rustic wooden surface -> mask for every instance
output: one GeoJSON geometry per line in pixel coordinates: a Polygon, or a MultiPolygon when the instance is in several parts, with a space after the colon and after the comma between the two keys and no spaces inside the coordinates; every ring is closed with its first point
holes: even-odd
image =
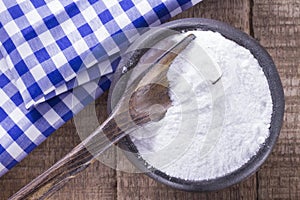
{"type": "Polygon", "coordinates": [[[274,0],[270,1],[264,0],[254,0],[253,15],[253,31],[256,38],[260,40],[261,44],[268,50],[273,57],[281,77],[285,92],[286,100],[286,111],[284,121],[284,125],[278,142],[272,154],[268,160],[258,173],[258,197],[261,199],[300,199],[300,0],[274,0]]]}
{"type": "MultiPolygon", "coordinates": [[[[216,19],[224,21],[250,34],[260,41],[273,57],[281,77],[285,92],[286,100],[286,110],[283,128],[277,145],[267,161],[256,174],[241,183],[221,191],[209,193],[189,193],[175,190],[156,182],[141,174],[126,173],[114,170],[99,162],[96,163],[72,181],[64,188],[55,194],[51,199],[118,199],[200,199],[300,199],[300,0],[203,0],[205,1],[176,17],[176,19],[187,17],[203,17],[216,19]]],[[[35,177],[48,168],[80,142],[75,126],[75,121],[88,133],[94,128],[95,124],[89,121],[79,122],[73,119],[58,130],[18,165],[0,179],[0,199],[6,199],[35,177]]],[[[82,112],[83,117],[92,115],[95,107],[101,123],[106,117],[106,103],[107,93],[82,112]]],[[[115,149],[111,149],[104,157],[110,158],[121,157],[117,163],[112,162],[113,168],[127,163],[115,149]]]]}

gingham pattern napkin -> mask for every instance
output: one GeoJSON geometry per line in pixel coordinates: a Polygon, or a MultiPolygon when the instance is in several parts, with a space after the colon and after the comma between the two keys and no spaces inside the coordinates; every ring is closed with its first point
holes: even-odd
{"type": "Polygon", "coordinates": [[[1,0],[0,5],[0,177],[19,162],[53,132],[101,94],[109,88],[111,76],[117,66],[120,59],[117,55],[121,48],[133,41],[133,36],[139,34],[138,28],[153,25],[157,25],[197,3],[202,0],[64,0],[1,0]]]}

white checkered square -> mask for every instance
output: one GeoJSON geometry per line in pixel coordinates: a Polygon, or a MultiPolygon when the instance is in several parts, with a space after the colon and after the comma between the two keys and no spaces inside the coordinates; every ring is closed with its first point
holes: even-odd
{"type": "Polygon", "coordinates": [[[107,30],[103,25],[101,28],[95,31],[95,35],[97,38],[99,42],[101,42],[110,36],[109,32],[107,30]]]}
{"type": "Polygon", "coordinates": [[[15,142],[14,142],[5,150],[16,160],[18,160],[18,158],[21,154],[25,153],[21,147],[20,149],[20,146],[15,142]]]}
{"type": "MultiPolygon", "coordinates": [[[[81,13],[84,18],[86,22],[90,23],[92,20],[97,19],[98,19],[98,16],[93,7],[87,7],[86,9],[81,12],[81,13]]],[[[93,29],[93,26],[92,27],[93,29]]]]}
{"type": "Polygon", "coordinates": [[[19,123],[23,118],[23,113],[17,106],[10,114],[11,119],[15,122],[19,124],[19,123]]]}
{"type": "Polygon", "coordinates": [[[63,52],[59,52],[59,53],[55,55],[51,58],[55,66],[59,66],[63,63],[67,63],[68,62],[67,58],[66,58],[64,53],[63,52]]]}
{"type": "Polygon", "coordinates": [[[152,11],[152,8],[148,1],[140,1],[140,2],[135,5],[135,6],[139,12],[142,16],[146,14],[150,11],[152,11]]]}
{"type": "Polygon", "coordinates": [[[63,30],[65,35],[69,35],[73,32],[76,31],[77,33],[77,28],[74,24],[72,20],[73,19],[69,19],[60,24],[60,26],[63,30]]]}
{"type": "Polygon", "coordinates": [[[107,9],[109,9],[118,4],[120,2],[117,0],[111,0],[109,1],[103,1],[103,2],[105,5],[107,9]]]}
{"type": "Polygon", "coordinates": [[[87,71],[82,71],[82,73],[80,73],[80,77],[76,79],[78,80],[77,81],[78,85],[83,85],[83,84],[88,82],[89,80],[90,82],[89,73],[88,75],[87,71]]]}
{"type": "Polygon", "coordinates": [[[122,29],[124,28],[131,23],[131,21],[126,13],[124,13],[114,18],[119,27],[122,29]]]}
{"type": "MultiPolygon", "coordinates": [[[[38,65],[31,69],[31,73],[34,78],[38,83],[40,79],[41,80],[42,78],[47,76],[46,72],[44,71],[42,67],[41,68],[39,63],[38,65]]],[[[26,87],[24,84],[24,88],[26,87]]]]}
{"type": "Polygon", "coordinates": [[[46,47],[52,44],[55,44],[56,42],[56,41],[53,37],[50,31],[45,31],[45,32],[39,35],[38,37],[43,44],[44,47],[46,47]]]}
{"type": "Polygon", "coordinates": [[[59,115],[58,116],[57,112],[51,109],[42,116],[47,119],[48,123],[52,126],[56,126],[54,125],[59,122],[60,120],[61,122],[61,119],[59,115]]]}
{"type": "Polygon", "coordinates": [[[52,0],[54,1],[47,2],[47,6],[51,12],[51,13],[55,14],[54,15],[59,13],[63,11],[64,9],[64,7],[59,0],[52,0]]]}
{"type": "Polygon", "coordinates": [[[32,55],[32,50],[28,43],[26,42],[24,42],[24,43],[17,47],[18,51],[21,56],[21,57],[26,58],[31,55],[32,55]]]}
{"type": "Polygon", "coordinates": [[[43,21],[42,17],[40,15],[37,11],[38,10],[31,10],[30,12],[26,13],[26,17],[29,22],[32,26],[37,26],[39,25],[41,21],[43,21]]]}
{"type": "Polygon", "coordinates": [[[19,33],[19,29],[16,23],[14,22],[16,21],[11,21],[5,25],[6,30],[8,34],[12,36],[16,34],[17,33],[19,33]]]}
{"type": "Polygon", "coordinates": [[[83,55],[82,54],[89,51],[89,47],[86,42],[82,37],[81,39],[76,41],[73,45],[73,48],[77,51],[75,52],[79,55],[83,55]]]}
{"type": "Polygon", "coordinates": [[[38,140],[37,139],[42,136],[40,132],[36,127],[37,126],[31,125],[27,130],[25,134],[29,139],[37,145],[40,143],[36,141],[38,140]]]}

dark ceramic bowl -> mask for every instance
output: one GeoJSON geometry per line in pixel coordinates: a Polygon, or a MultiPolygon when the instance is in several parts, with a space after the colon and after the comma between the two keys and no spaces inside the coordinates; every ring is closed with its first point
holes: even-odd
{"type": "MultiPolygon", "coordinates": [[[[189,191],[210,191],[219,190],[240,182],[256,172],[267,158],[272,150],[278,138],[282,124],[284,112],[284,95],[282,85],[277,71],[273,61],[269,54],[266,51],[257,41],[248,35],[224,23],[215,20],[196,18],[192,18],[190,19],[181,19],[167,23],[161,26],[172,30],[181,31],[192,30],[196,29],[207,30],[218,32],[228,39],[233,41],[249,50],[259,62],[268,81],[273,103],[273,111],[270,129],[270,135],[267,139],[264,146],[262,146],[256,155],[251,158],[247,163],[237,170],[231,173],[221,177],[206,181],[189,181],[171,177],[147,164],[139,154],[136,147],[128,135],[119,144],[122,149],[123,147],[126,156],[137,168],[144,172],[150,177],[158,181],[174,188],[189,191]]],[[[133,67],[143,53],[143,51],[137,51],[122,59],[121,63],[115,74],[111,89],[110,88],[109,102],[110,102],[113,90],[114,90],[116,83],[124,73],[123,66],[133,67]]],[[[159,30],[148,33],[147,32],[137,44],[137,46],[142,46],[146,44],[154,43],[158,40],[164,38],[164,31],[159,30]]],[[[112,110],[110,104],[108,110],[112,110]]]]}

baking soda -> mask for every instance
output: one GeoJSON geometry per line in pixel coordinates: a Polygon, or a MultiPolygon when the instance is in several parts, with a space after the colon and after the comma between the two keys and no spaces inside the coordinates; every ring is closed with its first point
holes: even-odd
{"type": "Polygon", "coordinates": [[[170,96],[173,106],[169,108],[164,118],[157,122],[152,122],[143,126],[130,135],[142,158],[153,167],[173,177],[189,180],[207,180],[217,178],[233,172],[248,162],[258,151],[269,135],[272,111],[272,100],[267,80],[259,64],[250,51],[230,40],[215,32],[201,30],[188,32],[197,35],[195,41],[184,50],[183,55],[196,50],[197,45],[207,53],[207,57],[213,60],[218,66],[223,75],[215,85],[205,79],[205,74],[201,73],[201,66],[194,66],[183,56],[178,56],[173,62],[167,74],[170,86],[170,96]]]}

